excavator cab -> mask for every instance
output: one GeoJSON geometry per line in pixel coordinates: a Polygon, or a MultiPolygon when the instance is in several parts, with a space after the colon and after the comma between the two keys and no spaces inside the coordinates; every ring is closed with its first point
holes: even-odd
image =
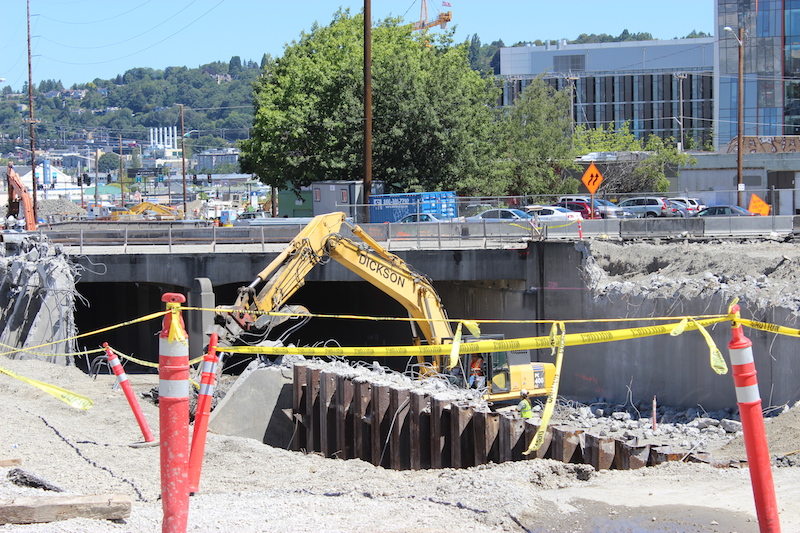
{"type": "MultiPolygon", "coordinates": [[[[531,362],[531,355],[529,350],[509,350],[481,354],[480,374],[485,378],[479,381],[471,378],[479,373],[477,367],[474,363],[477,359],[471,354],[461,354],[461,366],[465,374],[465,387],[471,386],[475,389],[475,383],[481,382],[485,384],[486,390],[485,398],[491,401],[518,400],[520,390],[527,389],[530,396],[546,396],[551,390],[555,375],[555,366],[551,363],[531,362]]],[[[505,337],[501,334],[486,334],[479,337],[465,336],[462,342],[474,342],[480,340],[501,340],[505,337]]]]}

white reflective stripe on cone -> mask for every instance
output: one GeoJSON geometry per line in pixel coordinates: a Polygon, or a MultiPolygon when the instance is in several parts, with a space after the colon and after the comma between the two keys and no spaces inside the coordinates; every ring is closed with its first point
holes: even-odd
{"type": "Polygon", "coordinates": [[[737,403],[743,404],[756,402],[761,400],[758,385],[754,385],[743,387],[736,387],[735,389],[736,391],[737,403]]]}
{"type": "Polygon", "coordinates": [[[188,398],[189,394],[189,384],[188,380],[159,380],[159,396],[166,398],[188,398]]]}
{"type": "Polygon", "coordinates": [[[729,353],[732,365],[742,365],[752,363],[754,362],[752,347],[742,349],[730,349],[729,353]]]}

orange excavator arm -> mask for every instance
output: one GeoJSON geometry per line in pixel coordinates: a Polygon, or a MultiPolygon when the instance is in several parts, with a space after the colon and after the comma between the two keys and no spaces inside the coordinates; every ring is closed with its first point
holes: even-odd
{"type": "Polygon", "coordinates": [[[13,215],[18,218],[22,215],[25,221],[25,229],[29,231],[35,231],[37,228],[37,221],[34,213],[32,197],[11,164],[9,163],[7,170],[8,190],[8,215],[13,215]]]}

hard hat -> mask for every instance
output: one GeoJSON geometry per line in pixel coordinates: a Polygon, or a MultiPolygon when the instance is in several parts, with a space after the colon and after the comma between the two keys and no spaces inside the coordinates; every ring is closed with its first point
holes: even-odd
{"type": "Polygon", "coordinates": [[[522,389],[520,392],[521,396],[523,397],[527,397],[529,393],[528,392],[526,389],[522,389]]]}

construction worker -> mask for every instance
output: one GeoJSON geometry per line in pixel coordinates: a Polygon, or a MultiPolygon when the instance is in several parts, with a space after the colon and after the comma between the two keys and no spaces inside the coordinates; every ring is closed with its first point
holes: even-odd
{"type": "Polygon", "coordinates": [[[532,404],[529,398],[529,393],[525,388],[520,391],[521,398],[522,398],[517,407],[520,412],[521,417],[524,419],[532,418],[533,416],[532,404]]]}
{"type": "Polygon", "coordinates": [[[483,388],[485,385],[485,379],[483,375],[483,358],[481,354],[472,354],[470,366],[470,374],[469,383],[470,387],[479,388],[483,388]]]}

